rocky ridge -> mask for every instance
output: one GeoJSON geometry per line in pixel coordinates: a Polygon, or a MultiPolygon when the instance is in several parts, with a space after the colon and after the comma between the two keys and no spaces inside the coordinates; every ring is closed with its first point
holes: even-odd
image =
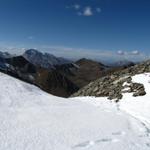
{"type": "Polygon", "coordinates": [[[108,97],[109,100],[115,99],[116,101],[120,101],[118,100],[122,99],[123,93],[129,92],[127,93],[133,93],[133,96],[142,96],[146,94],[145,90],[143,85],[138,83],[133,83],[132,80],[131,76],[133,76],[137,74],[145,73],[146,72],[150,72],[150,60],[144,62],[131,67],[125,69],[120,71],[118,71],[104,77],[100,78],[95,81],[90,83],[77,92],[72,95],[71,97],[82,96],[87,96],[104,97],[108,97]]]}

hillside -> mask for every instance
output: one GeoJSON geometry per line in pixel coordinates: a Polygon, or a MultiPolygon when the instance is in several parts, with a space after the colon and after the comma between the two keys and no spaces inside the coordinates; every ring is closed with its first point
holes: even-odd
{"type": "Polygon", "coordinates": [[[106,71],[112,69],[108,67],[101,63],[97,62],[93,60],[83,58],[73,63],[69,64],[60,65],[55,67],[57,72],[58,72],[65,76],[80,89],[92,81],[93,81],[103,76],[104,76],[106,71]]]}
{"type": "MultiPolygon", "coordinates": [[[[100,77],[104,76],[106,70],[112,69],[111,68],[103,64],[96,61],[84,58],[81,59],[75,62],[72,62],[66,59],[59,57],[57,57],[51,54],[47,53],[42,53],[36,50],[32,49],[25,51],[25,54],[24,52],[23,57],[27,59],[30,63],[34,64],[34,65],[39,68],[47,69],[47,71],[52,72],[54,69],[59,75],[63,76],[73,84],[79,89],[91,82],[99,78],[100,77]]],[[[65,95],[61,94],[61,96],[66,96],[66,93],[63,94],[65,95]]],[[[70,93],[67,93],[67,96],[70,96],[70,93]]],[[[72,91],[75,92],[76,92],[76,90],[72,91]]],[[[60,96],[59,93],[58,96],[60,96]]],[[[47,84],[49,84],[48,82],[47,84]]],[[[72,92],[71,93],[72,95],[72,92]]]]}
{"type": "Polygon", "coordinates": [[[32,50],[28,50],[21,56],[17,56],[8,58],[2,57],[0,61],[0,70],[12,76],[33,84],[38,86],[39,87],[43,90],[51,94],[58,96],[64,97],[68,97],[79,90],[81,88],[91,82],[105,75],[107,70],[111,69],[105,65],[92,60],[86,59],[81,59],[78,61],[73,63],[62,58],[53,56],[53,55],[46,53],[45,54],[40,52],[36,50],[32,50]]]}
{"type": "Polygon", "coordinates": [[[35,84],[38,86],[43,90],[51,94],[62,97],[68,97],[75,92],[79,90],[78,86],[76,85],[63,74],[62,74],[58,71],[54,69],[49,70],[42,68],[38,68],[37,71],[37,75],[35,79],[35,84]]]}
{"type": "Polygon", "coordinates": [[[145,91],[144,86],[141,84],[132,82],[132,81],[131,77],[137,74],[145,73],[146,72],[150,72],[150,61],[146,61],[131,67],[129,67],[125,69],[118,70],[109,74],[90,83],[86,86],[81,89],[76,93],[73,94],[72,97],[81,96],[92,96],[101,97],[105,96],[109,98],[107,99],[116,99],[116,101],[122,99],[123,93],[129,92],[132,93],[132,92],[134,93],[133,96],[142,96],[146,94],[145,91]]]}
{"type": "Polygon", "coordinates": [[[45,150],[49,149],[56,150],[84,150],[88,149],[93,150],[103,149],[108,150],[149,150],[150,133],[149,132],[150,128],[149,124],[150,120],[150,109],[149,111],[150,104],[148,98],[150,95],[150,86],[149,82],[150,78],[150,74],[143,74],[132,77],[134,82],[140,81],[144,85],[147,94],[143,97],[137,99],[133,98],[131,94],[126,94],[124,101],[117,104],[109,101],[105,98],[79,97],[77,98],[66,99],[53,96],[46,93],[34,86],[23,82],[4,74],[0,73],[0,114],[0,150],[34,150],[32,149],[41,150],[45,150]]]}
{"type": "MultiPolygon", "coordinates": [[[[17,56],[15,57],[8,58],[6,59],[2,59],[0,65],[0,70],[12,76],[20,79],[29,83],[31,83],[39,87],[47,92],[58,96],[67,97],[69,96],[78,90],[79,88],[74,84],[64,75],[60,73],[55,69],[48,69],[40,67],[37,66],[31,63],[26,59],[22,56],[17,56]]],[[[69,70],[69,66],[65,68],[69,70]]]]}

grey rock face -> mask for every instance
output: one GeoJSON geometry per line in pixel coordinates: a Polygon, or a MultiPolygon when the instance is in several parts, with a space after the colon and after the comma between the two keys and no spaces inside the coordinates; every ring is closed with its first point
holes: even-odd
{"type": "Polygon", "coordinates": [[[146,94],[145,90],[144,85],[137,83],[133,83],[131,77],[137,74],[145,73],[146,72],[150,72],[150,60],[149,60],[131,67],[123,70],[121,71],[115,72],[110,75],[103,77],[91,83],[84,87],[76,93],[71,96],[71,97],[82,96],[88,96],[103,97],[107,97],[111,100],[114,99],[117,101],[118,101],[123,98],[123,93],[133,93],[133,97],[142,96],[146,94]]]}

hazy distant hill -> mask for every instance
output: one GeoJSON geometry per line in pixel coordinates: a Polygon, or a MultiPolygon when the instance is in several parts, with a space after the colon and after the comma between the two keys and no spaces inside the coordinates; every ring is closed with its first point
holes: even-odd
{"type": "Polygon", "coordinates": [[[127,60],[122,60],[120,61],[115,62],[111,64],[110,65],[110,66],[115,67],[129,67],[135,65],[135,63],[131,61],[127,60]]]}

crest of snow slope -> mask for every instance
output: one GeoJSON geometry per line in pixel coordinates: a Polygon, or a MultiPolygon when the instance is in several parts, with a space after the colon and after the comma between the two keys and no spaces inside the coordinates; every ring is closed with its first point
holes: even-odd
{"type": "Polygon", "coordinates": [[[136,150],[150,150],[150,145],[149,143],[150,139],[148,133],[147,127],[140,121],[118,109],[115,103],[111,103],[104,98],[79,98],[65,99],[56,97],[48,94],[42,91],[38,88],[13,78],[4,74],[0,73],[0,143],[0,150],[88,150],[136,150]]]}
{"type": "Polygon", "coordinates": [[[126,93],[128,94],[124,94],[123,99],[120,103],[119,106],[120,104],[120,109],[124,110],[125,111],[135,117],[141,120],[150,127],[150,73],[147,73],[138,75],[132,77],[132,81],[134,82],[143,84],[145,88],[145,90],[147,94],[145,96],[139,97],[133,97],[132,94],[126,93]]]}

